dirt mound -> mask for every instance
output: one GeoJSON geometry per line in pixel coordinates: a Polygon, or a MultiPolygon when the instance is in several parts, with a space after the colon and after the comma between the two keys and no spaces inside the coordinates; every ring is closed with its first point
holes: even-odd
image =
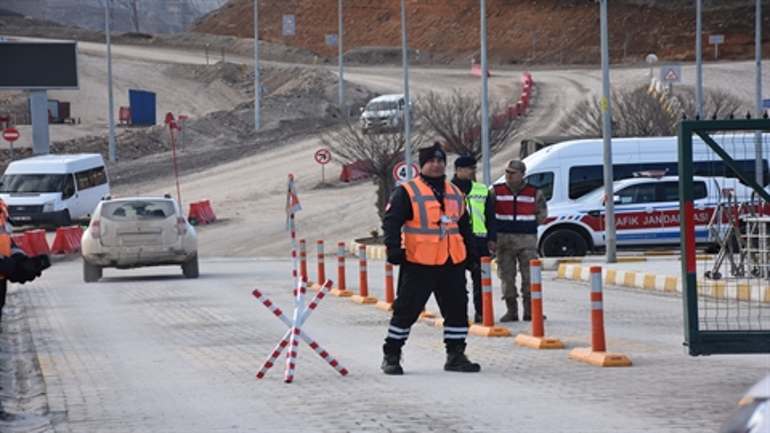
{"type": "MultiPolygon", "coordinates": [[[[503,0],[487,3],[488,61],[499,64],[596,64],[600,62],[599,3],[582,0],[503,0]]],[[[608,3],[610,55],[613,62],[642,62],[648,54],[654,53],[662,60],[693,60],[696,13],[693,1],[665,1],[616,0],[608,3]]],[[[408,1],[407,20],[409,45],[438,63],[465,64],[479,51],[480,19],[480,4],[478,0],[408,1]]],[[[290,2],[260,2],[260,40],[311,50],[321,56],[335,57],[337,52],[325,44],[325,34],[337,34],[338,8],[316,0],[294,0],[290,2]],[[282,14],[295,14],[296,35],[288,37],[282,35],[282,14]]],[[[344,47],[346,52],[362,47],[401,47],[401,12],[399,2],[382,2],[378,0],[360,0],[343,4],[344,47]]],[[[708,34],[724,34],[724,43],[719,46],[719,59],[752,59],[754,51],[754,1],[705,1],[703,15],[704,55],[713,55],[713,46],[708,45],[708,34]]],[[[193,30],[202,33],[225,35],[253,35],[253,0],[230,0],[227,5],[204,18],[193,30]]],[[[770,55],[770,33],[764,32],[764,56],[770,55]]],[[[770,17],[765,14],[763,27],[770,25],[770,17]]]]}

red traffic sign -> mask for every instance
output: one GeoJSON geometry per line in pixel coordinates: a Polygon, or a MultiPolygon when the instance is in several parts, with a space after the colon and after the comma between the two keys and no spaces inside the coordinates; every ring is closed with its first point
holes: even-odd
{"type": "Polygon", "coordinates": [[[2,135],[5,140],[10,142],[14,142],[18,139],[20,135],[18,131],[14,128],[7,128],[2,131],[2,135]]]}
{"type": "Polygon", "coordinates": [[[318,150],[314,153],[314,158],[316,162],[323,165],[329,163],[331,160],[331,153],[328,149],[322,148],[318,150]]]}
{"type": "MultiPolygon", "coordinates": [[[[407,181],[407,165],[405,161],[400,161],[394,168],[393,174],[395,179],[399,181],[407,181]]],[[[419,172],[419,168],[416,164],[412,163],[412,177],[415,177],[419,172]]]]}

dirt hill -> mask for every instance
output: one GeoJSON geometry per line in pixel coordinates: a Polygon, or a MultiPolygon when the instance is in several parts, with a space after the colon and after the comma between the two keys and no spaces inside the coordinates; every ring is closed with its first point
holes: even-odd
{"type": "MultiPolygon", "coordinates": [[[[600,60],[600,5],[592,0],[493,0],[486,2],[489,62],[501,64],[597,64],[600,60]]],[[[639,62],[652,52],[662,60],[694,60],[695,53],[696,13],[693,1],[610,1],[608,7],[611,62],[639,62]]],[[[437,63],[468,62],[479,51],[480,19],[480,2],[476,0],[420,0],[407,2],[407,20],[409,46],[428,53],[437,63]]],[[[259,2],[260,39],[310,49],[322,56],[337,56],[326,43],[326,35],[338,33],[338,5],[312,0],[286,0],[281,2],[259,2]],[[283,14],[295,14],[296,36],[282,36],[283,14]]],[[[755,12],[754,1],[704,2],[703,25],[703,59],[714,59],[714,46],[708,43],[708,35],[722,34],[725,38],[718,51],[719,59],[749,59],[754,57],[755,12]]],[[[401,47],[401,9],[398,1],[360,0],[343,2],[343,46],[346,52],[364,46],[401,47]]],[[[253,37],[253,0],[230,0],[225,6],[203,18],[193,29],[198,32],[253,37]]],[[[770,55],[770,1],[764,1],[763,54],[770,55]]]]}

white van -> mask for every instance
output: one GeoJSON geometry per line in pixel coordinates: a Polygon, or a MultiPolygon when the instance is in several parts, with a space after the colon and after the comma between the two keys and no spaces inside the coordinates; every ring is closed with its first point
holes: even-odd
{"type": "MultiPolygon", "coordinates": [[[[603,185],[603,140],[599,139],[567,141],[543,148],[524,159],[527,169],[525,180],[543,191],[550,204],[572,201],[603,185]]],[[[613,181],[634,177],[634,173],[655,170],[663,170],[669,175],[678,175],[678,137],[647,137],[643,138],[612,138],[613,181]]],[[[714,140],[753,178],[756,171],[754,134],[713,135],[714,140]]],[[[698,137],[693,137],[693,175],[711,177],[735,177],[735,173],[698,137]]],[[[770,155],[770,134],[764,134],[762,138],[763,148],[763,186],[767,186],[770,181],[768,162],[770,155]]],[[[505,182],[502,176],[496,183],[505,182]]]]}
{"type": "Polygon", "coordinates": [[[8,205],[12,223],[16,225],[49,225],[63,226],[70,225],[72,220],[88,217],[102,198],[110,193],[109,179],[103,158],[100,154],[48,154],[11,162],[4,173],[0,186],[0,196],[8,205]]]}
{"type": "Polygon", "coordinates": [[[392,94],[388,95],[383,95],[370,100],[362,111],[360,118],[361,128],[364,133],[373,132],[377,132],[400,131],[404,126],[406,109],[406,99],[404,94],[392,94]]]}

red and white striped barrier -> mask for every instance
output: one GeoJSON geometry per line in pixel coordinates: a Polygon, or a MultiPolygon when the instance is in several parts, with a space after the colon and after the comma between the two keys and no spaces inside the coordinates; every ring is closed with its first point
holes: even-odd
{"type": "Polygon", "coordinates": [[[592,348],[577,348],[572,350],[570,354],[570,358],[589,363],[594,365],[606,367],[625,366],[632,366],[631,361],[623,354],[606,352],[606,347],[604,330],[603,309],[602,269],[599,265],[590,267],[591,287],[590,302],[591,300],[591,330],[592,348]]]}
{"type": "MultiPolygon", "coordinates": [[[[281,309],[274,305],[271,300],[259,291],[255,289],[252,293],[259,300],[277,317],[290,328],[256,374],[256,378],[263,378],[268,370],[274,365],[275,360],[279,357],[282,350],[290,344],[291,339],[301,338],[305,342],[322,358],[332,367],[344,376],[349,372],[332,356],[322,347],[305,331],[301,329],[301,326],[315,309],[328,292],[333,283],[331,280],[327,280],[308,306],[301,308],[302,312],[298,313],[299,308],[295,308],[294,321],[290,320],[281,309]]],[[[293,363],[291,366],[287,360],[287,369],[285,377],[285,382],[292,383],[296,367],[296,345],[293,345],[294,355],[291,359],[293,363]],[[289,375],[289,367],[291,367],[291,375],[289,375]]],[[[301,284],[306,285],[304,278],[301,284]]]]}

